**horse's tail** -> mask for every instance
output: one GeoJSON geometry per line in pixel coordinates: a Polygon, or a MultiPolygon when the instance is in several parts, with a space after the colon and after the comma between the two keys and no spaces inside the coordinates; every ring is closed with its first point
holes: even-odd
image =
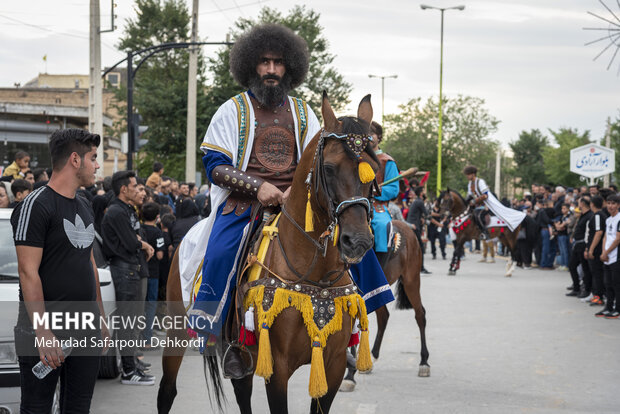
{"type": "Polygon", "coordinates": [[[413,307],[407,295],[402,281],[402,276],[398,281],[397,285],[397,289],[396,308],[402,310],[408,309],[412,309],[413,307]]]}
{"type": "Polygon", "coordinates": [[[207,393],[209,397],[210,403],[213,409],[213,403],[212,394],[215,400],[219,412],[223,412],[223,406],[226,402],[226,396],[225,398],[222,382],[222,378],[220,374],[218,358],[217,355],[208,355],[203,353],[204,373],[207,389],[207,393]],[[213,387],[211,389],[211,383],[213,387]]]}

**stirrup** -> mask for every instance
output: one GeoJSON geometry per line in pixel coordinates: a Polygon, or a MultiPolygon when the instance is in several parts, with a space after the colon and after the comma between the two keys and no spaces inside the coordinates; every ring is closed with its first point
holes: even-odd
{"type": "Polygon", "coordinates": [[[227,355],[232,348],[236,348],[243,352],[247,353],[250,359],[250,367],[246,368],[243,360],[241,357],[241,362],[245,369],[245,373],[244,373],[243,377],[247,376],[253,373],[253,369],[252,368],[254,363],[252,355],[250,351],[244,346],[237,341],[229,342],[228,346],[222,358],[222,376],[226,379],[232,379],[226,373],[224,369],[227,355]]]}

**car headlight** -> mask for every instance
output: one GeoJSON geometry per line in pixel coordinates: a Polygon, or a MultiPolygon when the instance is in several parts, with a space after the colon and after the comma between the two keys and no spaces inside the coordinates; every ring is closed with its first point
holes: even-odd
{"type": "Polygon", "coordinates": [[[14,342],[4,342],[0,344],[0,364],[17,364],[17,357],[14,342]]]}

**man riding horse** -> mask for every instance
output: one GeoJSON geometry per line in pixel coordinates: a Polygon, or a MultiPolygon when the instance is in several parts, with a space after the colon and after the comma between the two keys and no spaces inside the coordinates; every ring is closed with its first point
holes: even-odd
{"type": "MultiPolygon", "coordinates": [[[[212,186],[213,212],[202,227],[190,236],[200,233],[199,239],[208,241],[192,243],[184,241],[180,254],[180,269],[184,295],[188,290],[193,295],[189,316],[201,338],[221,334],[234,292],[238,264],[245,241],[259,222],[257,215],[260,207],[277,207],[283,204],[289,195],[295,169],[306,146],[319,130],[320,125],[312,109],[301,99],[288,96],[288,92],[302,83],[308,71],[309,55],[306,42],[287,28],[272,23],[256,26],[237,40],[230,53],[230,69],[235,81],[248,90],[224,102],[213,117],[201,148],[205,153],[203,163],[212,186]],[[201,275],[200,289],[195,288],[194,282],[201,275]],[[202,264],[196,257],[202,252],[202,264]]],[[[369,312],[394,299],[377,259],[371,250],[359,264],[351,267],[351,273],[364,296],[369,312]]],[[[224,376],[238,380],[248,374],[237,348],[231,347],[224,362],[224,376]]]]}
{"type": "MultiPolygon", "coordinates": [[[[481,178],[477,178],[477,167],[471,165],[464,168],[463,172],[469,181],[467,195],[471,202],[475,206],[480,206],[484,204],[493,214],[501,219],[513,233],[525,217],[525,213],[510,208],[503,205],[491,192],[485,181],[481,178]]],[[[484,239],[488,237],[486,218],[486,209],[476,209],[473,214],[475,222],[480,229],[484,239]]]]}
{"type": "MultiPolygon", "coordinates": [[[[395,198],[399,192],[399,181],[394,182],[381,186],[381,194],[376,196],[373,207],[374,213],[372,221],[372,225],[374,236],[374,249],[381,264],[384,265],[388,255],[388,250],[390,231],[391,216],[387,208],[389,201],[395,198]]],[[[380,162],[380,168],[376,175],[377,182],[380,184],[399,175],[399,171],[393,158],[379,148],[382,138],[383,129],[377,122],[373,121],[371,125],[371,134],[373,138],[371,145],[380,162]]]]}

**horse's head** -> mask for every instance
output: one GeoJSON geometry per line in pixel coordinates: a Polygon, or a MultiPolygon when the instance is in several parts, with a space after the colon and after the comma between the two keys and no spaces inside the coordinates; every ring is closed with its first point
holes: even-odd
{"type": "Polygon", "coordinates": [[[454,202],[451,196],[451,190],[448,188],[447,190],[441,191],[438,200],[441,215],[449,215],[453,207],[454,202]]]}
{"type": "Polygon", "coordinates": [[[315,173],[313,179],[316,192],[316,200],[322,210],[327,213],[329,225],[335,229],[338,225],[338,246],[341,257],[346,263],[358,263],[369,249],[373,247],[374,239],[369,225],[372,217],[372,197],[376,182],[373,176],[379,167],[379,161],[368,143],[372,140],[369,130],[373,112],[369,95],[363,98],[358,109],[358,116],[336,118],[325,91],[323,95],[322,111],[324,126],[316,150],[314,167],[315,173]]]}

